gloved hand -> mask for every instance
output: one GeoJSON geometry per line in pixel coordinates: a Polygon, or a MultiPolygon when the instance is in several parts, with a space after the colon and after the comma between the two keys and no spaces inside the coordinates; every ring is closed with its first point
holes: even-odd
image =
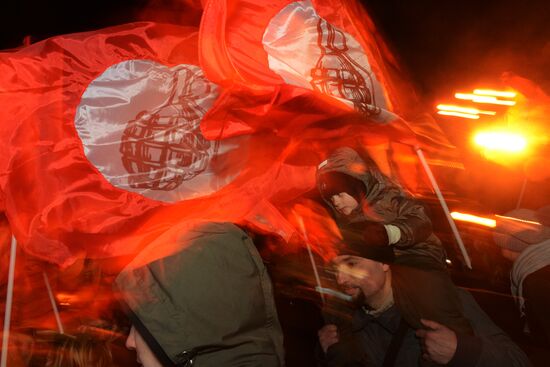
{"type": "Polygon", "coordinates": [[[370,221],[364,221],[347,225],[344,230],[347,234],[343,237],[352,236],[347,239],[352,240],[357,240],[357,238],[352,237],[358,234],[362,235],[362,240],[365,245],[372,246],[385,246],[389,244],[388,235],[384,225],[382,223],[370,221]]]}

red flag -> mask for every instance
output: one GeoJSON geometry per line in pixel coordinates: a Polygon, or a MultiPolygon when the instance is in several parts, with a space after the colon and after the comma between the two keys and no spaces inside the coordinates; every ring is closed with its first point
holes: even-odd
{"type": "Polygon", "coordinates": [[[201,135],[198,127],[201,118],[217,97],[217,87],[203,77],[197,59],[197,28],[143,23],[136,23],[93,32],[56,37],[14,52],[0,54],[0,72],[1,134],[0,186],[5,199],[5,207],[12,229],[18,240],[31,254],[61,264],[70,264],[78,254],[102,255],[104,245],[140,224],[139,217],[168,202],[208,194],[231,181],[238,173],[238,166],[233,172],[217,166],[212,157],[237,161],[239,142],[229,140],[226,145],[210,143],[201,135]]]}
{"type": "MultiPolygon", "coordinates": [[[[410,138],[416,136],[425,144],[436,144],[441,148],[454,148],[434,121],[416,117],[419,113],[419,104],[413,88],[379,34],[370,18],[359,2],[354,0],[312,0],[300,1],[282,0],[260,4],[247,0],[210,0],[205,8],[202,21],[199,47],[201,64],[209,79],[236,90],[238,94],[245,90],[249,92],[247,99],[257,99],[258,110],[265,111],[277,104],[281,99],[281,90],[274,87],[285,84],[322,94],[341,103],[337,106],[347,113],[355,110],[368,120],[376,123],[368,128],[376,133],[377,125],[391,122],[406,126],[399,128],[400,133],[388,137],[409,144],[417,144],[410,138]]],[[[227,114],[229,132],[258,129],[232,114],[227,114]]],[[[263,119],[263,125],[279,130],[276,118],[263,119]]],[[[234,100],[227,99],[226,103],[235,103],[228,110],[249,110],[234,100]]],[[[212,117],[217,124],[222,119],[212,117]]]]}

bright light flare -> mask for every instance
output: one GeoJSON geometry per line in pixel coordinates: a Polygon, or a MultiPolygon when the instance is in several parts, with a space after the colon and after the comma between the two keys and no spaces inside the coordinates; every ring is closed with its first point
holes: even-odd
{"type": "Polygon", "coordinates": [[[440,104],[437,106],[438,114],[468,118],[469,119],[479,119],[479,114],[488,115],[494,115],[497,113],[494,111],[480,110],[476,108],[453,105],[440,104]]]}
{"type": "Polygon", "coordinates": [[[463,100],[469,100],[476,103],[488,104],[508,106],[514,106],[516,103],[516,101],[510,100],[501,100],[496,97],[466,93],[455,93],[455,98],[463,100]]]}
{"type": "Polygon", "coordinates": [[[506,132],[479,132],[474,137],[474,142],[481,147],[491,150],[506,152],[517,153],[523,151],[527,146],[527,141],[525,137],[519,134],[506,132]]]}
{"type": "Polygon", "coordinates": [[[456,117],[460,117],[470,119],[478,119],[480,118],[479,115],[475,114],[470,114],[461,112],[451,111],[438,111],[437,113],[441,115],[452,116],[456,117]]]}
{"type": "Polygon", "coordinates": [[[493,228],[496,227],[496,220],[488,218],[476,216],[475,215],[457,212],[452,212],[451,217],[456,220],[461,221],[478,224],[484,226],[493,228]]]}
{"type": "Polygon", "coordinates": [[[517,95],[517,93],[510,91],[499,91],[487,89],[475,89],[473,93],[477,95],[490,96],[508,98],[514,99],[517,95]]]}

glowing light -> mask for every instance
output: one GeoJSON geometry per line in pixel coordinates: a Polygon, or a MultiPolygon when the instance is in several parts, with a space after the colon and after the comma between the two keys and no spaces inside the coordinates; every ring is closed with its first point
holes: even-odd
{"type": "Polygon", "coordinates": [[[476,108],[458,106],[456,105],[451,105],[439,104],[437,107],[438,110],[443,111],[449,111],[458,112],[475,115],[483,114],[488,115],[494,115],[497,113],[494,111],[480,110],[476,108]]]}
{"type": "Polygon", "coordinates": [[[481,95],[466,93],[455,93],[455,98],[463,100],[470,100],[476,103],[492,104],[497,105],[513,106],[517,103],[515,101],[505,100],[500,100],[493,96],[489,96],[481,95]]]}
{"type": "Polygon", "coordinates": [[[496,220],[491,219],[477,216],[471,214],[467,214],[458,212],[452,212],[451,217],[456,220],[461,221],[478,224],[484,226],[493,228],[496,227],[496,220]]]}
{"type": "Polygon", "coordinates": [[[517,95],[517,93],[509,91],[500,91],[485,89],[475,89],[473,93],[477,95],[492,96],[496,97],[511,98],[515,98],[517,95]]]}
{"type": "Polygon", "coordinates": [[[437,113],[441,115],[452,116],[465,118],[470,119],[479,119],[479,115],[475,114],[471,114],[459,112],[449,111],[438,111],[437,113]]]}
{"type": "Polygon", "coordinates": [[[474,138],[474,142],[478,145],[487,149],[500,151],[507,152],[519,152],[524,150],[527,146],[527,142],[525,138],[521,135],[512,133],[504,132],[481,132],[476,134],[474,138]]]}
{"type": "Polygon", "coordinates": [[[504,101],[492,96],[481,96],[476,94],[466,93],[455,93],[455,98],[470,101],[477,103],[483,103],[500,105],[505,106],[514,106],[516,103],[516,101],[504,101]]]}

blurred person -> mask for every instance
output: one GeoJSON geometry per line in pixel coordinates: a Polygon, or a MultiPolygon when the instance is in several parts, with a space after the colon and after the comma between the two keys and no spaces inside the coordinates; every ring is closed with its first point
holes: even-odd
{"type": "Polygon", "coordinates": [[[358,235],[357,241],[361,242],[366,246],[378,246],[390,248],[395,254],[395,263],[416,268],[409,272],[409,276],[417,276],[418,289],[414,296],[418,307],[422,307],[439,322],[443,323],[459,334],[473,334],[472,327],[464,316],[462,306],[455,287],[446,269],[444,248],[432,229],[432,223],[425,211],[424,206],[378,169],[375,163],[363,158],[354,150],[347,146],[336,150],[323,162],[318,166],[317,179],[318,188],[324,200],[333,209],[339,228],[352,231],[358,235]]]}
{"type": "Polygon", "coordinates": [[[522,318],[526,320],[526,331],[531,335],[534,342],[549,349],[550,345],[550,317],[548,313],[550,306],[550,206],[545,206],[536,211],[528,209],[515,209],[502,216],[497,217],[494,239],[495,243],[500,247],[503,255],[514,263],[510,274],[512,295],[516,298],[522,318]]]}
{"type": "Polygon", "coordinates": [[[112,356],[109,341],[87,333],[79,333],[73,336],[65,334],[59,336],[56,347],[48,354],[45,367],[111,367],[115,365],[112,356]]]}
{"type": "Polygon", "coordinates": [[[273,297],[271,282],[261,258],[250,237],[241,229],[232,223],[204,223],[177,233],[174,239],[166,242],[159,240],[156,244],[172,246],[172,250],[159,257],[159,248],[153,243],[141,253],[116,277],[115,284],[122,302],[127,308],[132,325],[126,344],[127,348],[136,351],[137,361],[145,367],[168,366],[255,366],[276,367],[284,365],[283,338],[273,297]]]}
{"type": "Polygon", "coordinates": [[[456,333],[446,325],[431,319],[429,314],[415,314],[416,305],[411,302],[411,296],[419,286],[415,281],[415,268],[394,264],[395,257],[392,248],[388,246],[368,246],[360,241],[351,239],[349,235],[344,235],[345,242],[337,255],[332,259],[337,283],[343,292],[352,298],[354,305],[351,332],[347,334],[341,333],[337,325],[329,324],[320,329],[318,335],[322,351],[318,365],[329,367],[338,366],[358,367],[365,366],[404,366],[434,365],[491,367],[522,366],[531,366],[526,356],[520,349],[481,309],[470,294],[466,291],[459,289],[458,295],[466,316],[473,328],[474,335],[456,333]]]}

